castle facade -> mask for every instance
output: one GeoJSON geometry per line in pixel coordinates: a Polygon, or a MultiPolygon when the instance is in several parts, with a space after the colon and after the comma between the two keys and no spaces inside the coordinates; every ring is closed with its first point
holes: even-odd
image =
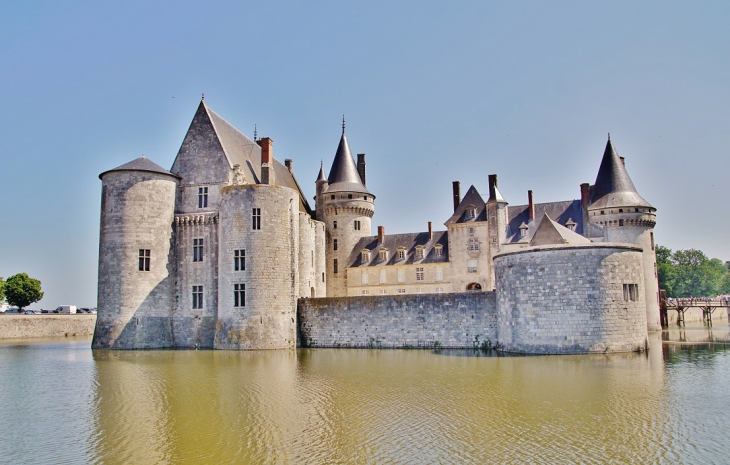
{"type": "MultiPolygon", "coordinates": [[[[210,109],[202,99],[170,171],[143,157],[101,174],[102,194],[97,325],[92,345],[96,348],[174,348],[275,349],[296,347],[299,333],[297,308],[307,299],[338,298],[337,306],[348,298],[397,296],[406,306],[410,295],[496,292],[491,337],[524,352],[522,340],[542,331],[562,308],[582,305],[561,291],[561,286],[595,306],[595,321],[610,313],[611,327],[625,325],[614,337],[613,350],[635,350],[645,343],[646,330],[660,329],[653,231],[656,211],[638,193],[609,138],[594,185],[580,184],[580,200],[534,204],[531,190],[526,205],[512,206],[500,194],[496,175],[489,175],[486,202],[473,185],[462,198],[459,182],[453,182],[454,213],[445,221],[446,231],[434,231],[430,222],[427,231],[387,236],[381,225],[372,236],[375,196],[367,189],[365,154],[353,158],[344,129],[328,175],[322,166],[315,182],[315,206],[312,210],[294,175],[290,158],[282,164],[274,158],[271,138],[248,138],[210,109]]],[[[605,346],[600,330],[579,347],[605,346]]],[[[581,317],[578,313],[565,331],[581,331],[581,317]]],[[[562,338],[558,333],[541,344],[541,351],[562,338]]]]}

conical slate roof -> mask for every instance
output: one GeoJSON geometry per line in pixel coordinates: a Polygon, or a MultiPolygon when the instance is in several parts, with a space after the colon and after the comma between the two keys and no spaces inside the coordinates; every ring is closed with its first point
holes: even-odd
{"type": "Polygon", "coordinates": [[[318,177],[316,181],[316,182],[323,181],[327,181],[327,178],[323,168],[323,164],[321,164],[321,165],[318,177]]]}
{"type": "Polygon", "coordinates": [[[591,190],[591,203],[590,208],[629,207],[648,207],[653,208],[650,204],[639,195],[624,165],[609,138],[607,142],[603,157],[596,180],[591,190]]]}
{"type": "Polygon", "coordinates": [[[144,156],[139,157],[139,158],[115,168],[104,172],[99,175],[100,179],[106,174],[113,171],[139,171],[154,172],[169,175],[174,177],[178,177],[148,159],[144,156]]]}
{"type": "Polygon", "coordinates": [[[565,244],[569,245],[584,244],[591,244],[590,240],[576,233],[554,221],[545,213],[542,218],[540,224],[534,234],[530,242],[530,246],[557,245],[565,244]]]}
{"type": "Polygon", "coordinates": [[[370,193],[363,184],[352,156],[344,130],[328,177],[329,185],[327,189],[327,193],[334,192],[360,192],[370,194],[370,193]]]}

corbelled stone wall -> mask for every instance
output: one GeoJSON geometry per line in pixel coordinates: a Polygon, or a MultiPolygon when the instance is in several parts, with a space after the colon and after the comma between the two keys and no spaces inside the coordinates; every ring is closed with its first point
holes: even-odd
{"type": "Polygon", "coordinates": [[[472,292],[464,293],[419,295],[321,298],[317,299],[300,299],[298,305],[299,345],[303,347],[407,348],[441,347],[446,348],[466,348],[481,347],[483,343],[494,343],[496,339],[496,305],[494,292],[472,292]]]}
{"type": "Polygon", "coordinates": [[[494,263],[497,282],[498,340],[506,351],[530,353],[565,353],[622,352],[645,349],[647,334],[642,251],[640,247],[616,244],[592,244],[584,246],[555,246],[503,253],[495,256],[494,263]],[[625,299],[623,287],[627,284],[639,285],[636,300],[625,299]]]}

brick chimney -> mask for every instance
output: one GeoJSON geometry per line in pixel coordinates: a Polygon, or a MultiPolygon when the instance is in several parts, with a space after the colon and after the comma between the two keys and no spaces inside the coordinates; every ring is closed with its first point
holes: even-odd
{"type": "Polygon", "coordinates": [[[497,180],[497,176],[496,174],[492,174],[488,176],[489,195],[489,199],[495,199],[496,197],[497,180]]]}
{"type": "Polygon", "coordinates": [[[262,138],[257,141],[258,144],[261,148],[261,184],[275,185],[275,177],[273,163],[273,139],[266,137],[268,138],[262,138]]]}
{"type": "Polygon", "coordinates": [[[533,192],[532,190],[528,190],[528,205],[529,221],[530,221],[534,220],[535,214],[534,209],[533,196],[533,192]]]}
{"type": "Polygon", "coordinates": [[[452,182],[453,190],[453,200],[454,210],[455,212],[457,208],[461,201],[460,190],[460,182],[458,181],[454,181],[452,182]]]}
{"type": "Polygon", "coordinates": [[[357,168],[359,176],[363,185],[366,186],[366,169],[365,154],[360,152],[357,156],[357,168]]]}
{"type": "Polygon", "coordinates": [[[292,159],[285,159],[285,165],[289,172],[292,172],[292,159]]]}
{"type": "Polygon", "coordinates": [[[432,223],[430,220],[428,223],[428,239],[429,241],[432,240],[433,236],[432,227],[432,223]]]}
{"type": "Polygon", "coordinates": [[[383,245],[384,241],[385,230],[384,226],[378,226],[378,243],[383,245]]]}
{"type": "Polygon", "coordinates": [[[588,221],[589,223],[588,207],[590,204],[590,199],[591,195],[589,183],[583,183],[580,185],[581,199],[581,205],[583,222],[582,229],[582,234],[587,237],[588,221]]]}

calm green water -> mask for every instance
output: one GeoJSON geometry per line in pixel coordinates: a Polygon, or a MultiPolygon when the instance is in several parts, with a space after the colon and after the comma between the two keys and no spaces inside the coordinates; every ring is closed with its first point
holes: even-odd
{"type": "Polygon", "coordinates": [[[727,323],[710,331],[701,326],[655,335],[649,353],[602,356],[474,357],[465,353],[393,350],[309,350],[262,352],[198,351],[91,352],[89,339],[3,341],[0,347],[0,463],[160,463],[654,463],[727,463],[730,458],[730,415],[724,413],[730,403],[730,358],[723,343],[705,344],[701,341],[728,341],[727,323]]]}

